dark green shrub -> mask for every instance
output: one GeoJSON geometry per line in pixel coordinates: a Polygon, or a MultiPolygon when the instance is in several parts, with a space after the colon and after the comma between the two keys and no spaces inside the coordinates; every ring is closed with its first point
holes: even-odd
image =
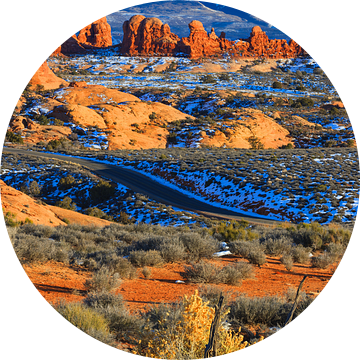
{"type": "Polygon", "coordinates": [[[113,219],[113,217],[108,215],[103,211],[100,209],[96,207],[92,207],[85,210],[85,214],[89,216],[97,217],[98,218],[107,220],[112,221],[113,219]]]}
{"type": "Polygon", "coordinates": [[[283,84],[281,82],[275,81],[274,83],[273,81],[272,87],[275,89],[281,89],[283,88],[283,84]]]}
{"type": "Polygon", "coordinates": [[[94,203],[100,203],[105,201],[109,199],[115,194],[116,190],[110,183],[102,179],[100,179],[100,181],[94,186],[89,190],[89,192],[91,199],[94,203]]]}
{"type": "Polygon", "coordinates": [[[59,188],[63,190],[66,189],[68,189],[76,185],[76,181],[74,177],[71,175],[69,174],[65,177],[61,178],[58,184],[59,188]]]}
{"type": "Polygon", "coordinates": [[[7,142],[22,144],[24,143],[23,139],[20,134],[15,134],[9,130],[7,130],[5,140],[7,142]]]}
{"type": "Polygon", "coordinates": [[[70,197],[66,196],[63,200],[59,201],[56,202],[55,205],[56,206],[69,210],[71,210],[76,211],[77,207],[76,203],[74,203],[72,199],[70,197]]]}

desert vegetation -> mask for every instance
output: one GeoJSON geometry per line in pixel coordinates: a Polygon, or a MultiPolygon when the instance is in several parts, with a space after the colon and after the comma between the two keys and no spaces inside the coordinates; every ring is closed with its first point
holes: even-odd
{"type": "MultiPolygon", "coordinates": [[[[224,291],[216,286],[223,284],[239,290],[248,281],[256,279],[256,269],[266,264],[269,259],[280,258],[285,272],[292,272],[289,260],[293,265],[306,264],[315,270],[335,266],[341,258],[350,239],[351,230],[338,226],[324,226],[314,223],[283,227],[250,226],[245,221],[215,223],[208,229],[201,227],[167,227],[143,224],[118,225],[114,224],[100,228],[76,225],[52,227],[29,224],[8,224],[8,232],[16,253],[23,266],[35,266],[53,261],[81,269],[89,274],[84,282],[85,293],[82,302],[70,303],[60,299],[53,304],[54,308],[73,324],[95,338],[113,346],[125,343],[128,351],[145,356],[176,358],[189,355],[195,358],[202,358],[209,338],[209,330],[214,317],[214,307],[222,291],[225,298],[225,305],[222,311],[219,332],[218,354],[223,354],[241,349],[262,340],[284,325],[292,308],[296,288],[275,296],[251,297],[228,290],[224,291]],[[160,268],[173,263],[184,264],[183,278],[186,284],[196,284],[197,290],[173,303],[165,303],[148,307],[140,312],[129,312],[126,300],[117,292],[122,282],[141,277],[146,281],[151,281],[153,269],[160,268]],[[231,263],[222,262],[229,255],[237,260],[231,263]]],[[[313,297],[302,291],[294,316],[298,316],[312,302],[313,297]]]]}

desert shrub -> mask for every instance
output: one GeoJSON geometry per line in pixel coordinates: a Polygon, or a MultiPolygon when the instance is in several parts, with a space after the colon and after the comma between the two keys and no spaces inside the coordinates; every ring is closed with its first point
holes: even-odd
{"type": "Polygon", "coordinates": [[[63,200],[59,201],[56,202],[55,205],[56,206],[69,210],[71,210],[76,211],[77,207],[76,203],[74,202],[73,201],[70,197],[66,196],[63,200]]]}
{"type": "Polygon", "coordinates": [[[277,326],[284,321],[284,315],[291,311],[291,305],[286,306],[286,312],[284,309],[285,302],[282,298],[275,296],[255,297],[251,298],[244,296],[240,296],[233,301],[230,306],[230,319],[235,321],[236,323],[244,325],[264,324],[268,326],[277,326]]]}
{"type": "Polygon", "coordinates": [[[128,259],[121,257],[115,257],[117,258],[111,260],[107,266],[108,266],[112,273],[118,273],[121,279],[133,279],[137,278],[137,273],[136,269],[131,263],[128,259]]]}
{"type": "Polygon", "coordinates": [[[312,257],[311,259],[311,263],[312,267],[323,269],[325,269],[329,267],[330,265],[334,263],[334,258],[330,255],[326,253],[316,257],[312,257]]]}
{"type": "Polygon", "coordinates": [[[291,255],[289,254],[284,254],[280,259],[281,263],[285,266],[286,270],[291,271],[291,270],[293,266],[293,259],[291,255]]]}
{"type": "Polygon", "coordinates": [[[335,243],[331,243],[325,247],[327,248],[325,249],[330,256],[335,260],[333,261],[337,261],[341,259],[344,253],[346,248],[341,244],[335,243]]]}
{"type": "Polygon", "coordinates": [[[260,267],[266,263],[266,256],[264,252],[262,250],[258,249],[253,249],[255,250],[251,250],[247,256],[248,261],[252,264],[254,264],[260,267]]]}
{"type": "Polygon", "coordinates": [[[16,227],[21,225],[21,222],[16,220],[17,215],[11,212],[7,212],[5,213],[3,208],[3,210],[5,223],[7,227],[16,227]]]}
{"type": "Polygon", "coordinates": [[[89,190],[89,193],[91,198],[94,203],[100,203],[105,201],[112,197],[115,194],[116,190],[109,182],[103,180],[103,179],[99,179],[101,180],[94,186],[89,190]]]}
{"type": "Polygon", "coordinates": [[[275,81],[274,83],[273,81],[272,87],[275,89],[281,89],[283,88],[283,84],[281,82],[275,81]]]}
{"type": "Polygon", "coordinates": [[[323,244],[323,238],[325,231],[323,227],[319,223],[315,222],[310,224],[300,224],[295,228],[290,228],[290,233],[293,239],[296,244],[300,244],[306,247],[310,247],[315,250],[321,248],[323,244]]]}
{"type": "Polygon", "coordinates": [[[293,247],[291,251],[291,255],[295,263],[306,264],[308,264],[310,260],[310,253],[309,249],[302,246],[303,245],[300,245],[293,247]]]}
{"type": "Polygon", "coordinates": [[[41,191],[38,183],[34,180],[30,183],[29,188],[29,192],[32,196],[36,196],[40,195],[40,191],[41,191]]]}
{"type": "Polygon", "coordinates": [[[133,336],[140,333],[140,328],[143,322],[144,321],[130,314],[125,307],[123,297],[119,294],[115,294],[105,291],[95,293],[89,293],[84,300],[85,305],[93,309],[98,313],[105,318],[108,323],[109,329],[115,336],[116,340],[128,340],[128,336],[133,336]]]}
{"type": "Polygon", "coordinates": [[[74,177],[72,175],[68,174],[67,176],[60,179],[58,185],[60,189],[65,190],[63,189],[68,189],[76,185],[76,181],[74,177]]]}
{"type": "Polygon", "coordinates": [[[224,295],[224,306],[228,305],[231,301],[231,297],[232,297],[236,294],[232,291],[225,291],[224,293],[223,289],[215,285],[209,284],[202,284],[198,286],[198,292],[200,297],[205,301],[209,303],[209,306],[213,307],[218,303],[220,294],[224,295]]]}
{"type": "Polygon", "coordinates": [[[347,246],[350,240],[351,236],[351,231],[348,230],[343,228],[330,228],[326,233],[324,236],[324,243],[333,243],[340,244],[346,246],[347,246]]]}
{"type": "Polygon", "coordinates": [[[249,253],[252,251],[259,250],[263,250],[263,246],[261,245],[259,241],[255,240],[253,241],[237,241],[231,242],[228,244],[230,252],[235,255],[239,255],[243,257],[247,258],[249,253]]]}
{"type": "Polygon", "coordinates": [[[291,250],[292,243],[291,239],[287,237],[281,237],[277,238],[274,238],[276,239],[270,238],[266,239],[263,243],[265,246],[265,253],[272,256],[279,256],[283,254],[287,253],[291,250]]]}
{"type": "Polygon", "coordinates": [[[184,245],[188,253],[188,259],[192,261],[198,261],[202,258],[211,258],[215,252],[219,251],[220,247],[219,242],[209,235],[192,232],[193,233],[184,233],[179,236],[179,240],[180,239],[184,245]]]}
{"type": "Polygon", "coordinates": [[[196,283],[215,283],[213,284],[222,283],[232,285],[239,285],[243,279],[249,278],[253,277],[253,269],[251,265],[246,263],[241,262],[220,267],[214,264],[208,262],[200,261],[200,262],[191,264],[185,267],[185,277],[190,281],[196,283]]]}
{"type": "Polygon", "coordinates": [[[13,241],[13,246],[15,251],[18,258],[21,263],[32,263],[45,262],[49,260],[53,260],[65,263],[68,263],[69,259],[69,248],[68,244],[66,244],[54,241],[47,238],[39,238],[32,235],[27,235],[18,233],[16,237],[13,241]]]}
{"type": "Polygon", "coordinates": [[[100,314],[94,310],[80,303],[59,303],[61,304],[55,305],[55,309],[67,320],[75,326],[89,335],[105,343],[112,343],[113,339],[110,333],[108,321],[100,314]]]}
{"type": "Polygon", "coordinates": [[[211,263],[202,260],[197,263],[193,263],[185,267],[184,272],[185,278],[191,282],[196,283],[221,283],[223,279],[221,272],[221,267],[215,265],[211,263]]]}
{"type": "Polygon", "coordinates": [[[173,238],[162,242],[159,247],[159,250],[161,255],[165,262],[170,263],[171,263],[184,260],[186,256],[186,249],[183,243],[177,238],[173,238]]]}
{"type": "Polygon", "coordinates": [[[254,275],[253,267],[250,264],[242,262],[238,262],[237,264],[224,266],[220,271],[220,274],[219,274],[222,279],[222,283],[224,283],[230,285],[240,285],[242,280],[249,278],[252,278],[254,275]]]}
{"type": "Polygon", "coordinates": [[[5,140],[7,142],[22,144],[24,143],[23,139],[20,134],[16,134],[9,130],[7,130],[5,140]]]}
{"type": "Polygon", "coordinates": [[[245,221],[240,222],[238,221],[232,221],[228,222],[221,222],[215,229],[214,235],[220,240],[228,242],[232,241],[241,240],[252,240],[256,238],[257,234],[246,228],[249,224],[245,221]]]}
{"type": "Polygon", "coordinates": [[[88,208],[85,210],[85,214],[91,216],[111,221],[113,218],[113,217],[108,215],[103,211],[100,209],[96,207],[91,207],[93,208],[88,208]]]}
{"type": "Polygon", "coordinates": [[[150,250],[146,251],[142,250],[138,250],[130,252],[129,257],[129,261],[134,265],[138,267],[151,266],[160,266],[163,262],[163,260],[159,251],[155,250],[150,250]]]}
{"type": "Polygon", "coordinates": [[[105,267],[101,267],[98,271],[94,272],[92,278],[85,281],[85,286],[88,291],[98,292],[105,291],[110,291],[116,288],[120,285],[120,281],[119,276],[117,273],[113,274],[105,267]]]}
{"type": "Polygon", "coordinates": [[[147,267],[145,267],[142,269],[142,273],[145,279],[149,279],[151,275],[151,269],[147,267]]]}
{"type": "MultiPolygon", "coordinates": [[[[203,301],[196,291],[191,297],[184,297],[182,306],[183,310],[180,318],[175,325],[164,327],[161,326],[155,330],[148,328],[144,330],[150,333],[150,338],[145,344],[141,344],[134,352],[139,355],[161,358],[174,359],[194,359],[203,358],[205,349],[208,342],[210,329],[214,316],[214,309],[208,306],[208,303],[203,301]]],[[[233,332],[225,328],[223,324],[226,313],[220,317],[220,325],[218,333],[217,350],[217,355],[221,355],[245,348],[249,344],[243,341],[243,337],[237,332],[233,332]]],[[[166,316],[159,323],[169,323],[168,318],[172,315],[169,311],[166,316]]]]}
{"type": "Polygon", "coordinates": [[[39,122],[40,125],[49,125],[50,121],[45,115],[41,114],[42,115],[38,115],[34,117],[35,120],[39,122]]]}
{"type": "Polygon", "coordinates": [[[214,78],[211,74],[207,74],[202,76],[201,75],[200,82],[205,84],[210,83],[215,83],[217,82],[216,78],[214,78]]]}

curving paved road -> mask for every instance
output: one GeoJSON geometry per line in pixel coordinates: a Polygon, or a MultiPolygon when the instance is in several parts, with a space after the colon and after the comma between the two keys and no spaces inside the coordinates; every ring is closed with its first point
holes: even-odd
{"type": "Polygon", "coordinates": [[[164,185],[138,172],[109,164],[100,163],[95,161],[76,158],[76,157],[47,153],[10,148],[3,147],[3,153],[13,153],[21,155],[36,156],[51,158],[66,161],[70,161],[84,166],[101,177],[120,183],[136,192],[144,194],[150,198],[161,203],[174,206],[186,210],[192,211],[208,217],[214,217],[226,219],[245,220],[252,223],[271,225],[281,222],[266,219],[259,217],[253,217],[229,210],[220,208],[213,205],[207,204],[199,200],[191,198],[180,192],[164,185]]]}

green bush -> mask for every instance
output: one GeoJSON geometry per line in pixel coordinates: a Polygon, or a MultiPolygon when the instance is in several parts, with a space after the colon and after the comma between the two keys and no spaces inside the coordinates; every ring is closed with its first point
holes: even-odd
{"type": "Polygon", "coordinates": [[[89,216],[97,217],[98,218],[108,220],[110,221],[113,220],[113,217],[108,215],[103,211],[100,209],[96,207],[91,207],[93,208],[88,208],[85,210],[85,214],[89,216]]]}
{"type": "Polygon", "coordinates": [[[274,83],[273,81],[272,87],[275,89],[281,89],[283,88],[283,84],[281,82],[275,81],[274,83]]]}
{"type": "Polygon", "coordinates": [[[7,129],[6,138],[5,136],[5,141],[13,143],[23,144],[24,142],[22,136],[18,134],[14,134],[12,131],[8,130],[7,129]]]}
{"type": "Polygon", "coordinates": [[[61,178],[58,184],[59,188],[60,189],[65,190],[63,189],[68,189],[76,185],[76,181],[74,177],[71,175],[69,174],[65,177],[61,178]]]}
{"type": "Polygon", "coordinates": [[[100,203],[105,201],[109,199],[115,194],[116,190],[110,183],[102,179],[100,179],[100,181],[94,186],[89,190],[89,192],[91,199],[94,203],[100,203]]]}
{"type": "Polygon", "coordinates": [[[59,201],[56,202],[55,205],[56,206],[69,210],[71,210],[76,211],[77,207],[76,203],[74,203],[72,199],[70,197],[66,196],[63,200],[59,201]]]}

